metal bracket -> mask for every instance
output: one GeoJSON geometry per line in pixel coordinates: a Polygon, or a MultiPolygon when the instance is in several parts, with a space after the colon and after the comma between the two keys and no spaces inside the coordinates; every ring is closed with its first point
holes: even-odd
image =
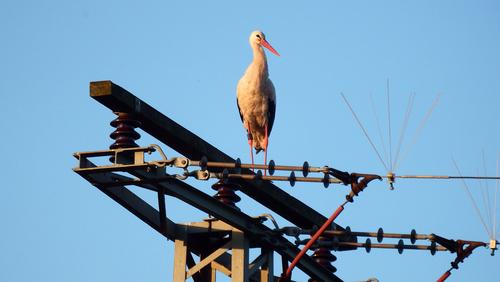
{"type": "Polygon", "coordinates": [[[352,202],[353,202],[353,197],[358,196],[359,192],[363,191],[371,181],[375,179],[382,180],[382,177],[378,175],[370,174],[365,174],[351,173],[350,176],[349,180],[351,187],[351,192],[346,197],[347,201],[352,202]],[[363,178],[360,181],[359,180],[358,182],[359,178],[363,178]]]}
{"type": "Polygon", "coordinates": [[[483,242],[473,241],[461,240],[457,240],[447,239],[437,235],[431,234],[432,238],[430,240],[437,243],[441,245],[447,249],[452,253],[457,253],[455,260],[451,264],[452,268],[458,269],[458,264],[464,261],[464,259],[471,255],[474,249],[481,246],[486,246],[487,244],[483,242]]]}

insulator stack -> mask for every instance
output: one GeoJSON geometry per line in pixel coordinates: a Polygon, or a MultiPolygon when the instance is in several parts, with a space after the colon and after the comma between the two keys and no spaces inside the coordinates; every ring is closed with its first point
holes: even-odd
{"type": "Polygon", "coordinates": [[[240,201],[242,199],[234,192],[239,189],[239,185],[236,184],[228,181],[226,181],[222,180],[212,185],[212,189],[216,190],[217,192],[213,197],[217,199],[219,201],[226,204],[239,210],[239,209],[236,205],[236,203],[240,201]]]}
{"type": "MultiPolygon", "coordinates": [[[[320,265],[322,266],[329,271],[333,273],[335,273],[337,269],[331,264],[332,262],[336,261],[336,258],[327,247],[320,247],[316,249],[311,257],[320,265]]],[[[323,237],[319,237],[318,241],[316,242],[321,243],[322,240],[328,240],[327,238],[323,237]]],[[[310,279],[309,282],[313,282],[317,280],[314,280],[310,279]]]]}
{"type": "MultiPolygon", "coordinates": [[[[110,135],[111,138],[116,141],[110,146],[110,149],[140,147],[134,142],[140,138],[140,134],[135,131],[135,128],[139,127],[141,124],[132,114],[121,112],[114,112],[118,117],[109,123],[111,126],[117,128],[110,135]]],[[[114,157],[110,157],[110,162],[115,162],[114,157]]]]}

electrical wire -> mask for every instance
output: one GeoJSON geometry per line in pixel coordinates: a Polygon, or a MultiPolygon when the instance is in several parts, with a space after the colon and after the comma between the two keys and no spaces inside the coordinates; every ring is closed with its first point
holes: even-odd
{"type": "Polygon", "coordinates": [[[327,220],[316,232],[306,244],[296,257],[295,257],[284,274],[282,274],[282,277],[284,281],[288,281],[290,279],[292,271],[296,265],[309,249],[317,240],[321,235],[333,222],[344,209],[345,204],[349,203],[346,201],[341,205],[336,209],[336,210],[327,220]]]}

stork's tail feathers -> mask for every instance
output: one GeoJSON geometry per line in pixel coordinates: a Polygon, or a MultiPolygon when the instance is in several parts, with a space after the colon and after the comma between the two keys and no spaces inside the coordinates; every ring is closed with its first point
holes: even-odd
{"type": "Polygon", "coordinates": [[[266,151],[262,148],[255,148],[256,152],[256,154],[257,154],[262,151],[266,151]]]}

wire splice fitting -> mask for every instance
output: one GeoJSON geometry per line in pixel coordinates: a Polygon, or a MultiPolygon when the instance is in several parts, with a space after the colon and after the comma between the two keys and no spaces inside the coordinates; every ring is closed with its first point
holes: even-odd
{"type": "Polygon", "coordinates": [[[389,184],[389,188],[390,190],[394,190],[394,185],[396,176],[394,172],[388,172],[387,175],[387,181],[389,184]]]}
{"type": "Polygon", "coordinates": [[[491,256],[494,256],[495,254],[495,250],[496,252],[497,248],[498,241],[494,240],[496,239],[491,239],[490,242],[489,247],[491,251],[491,256]]]}

